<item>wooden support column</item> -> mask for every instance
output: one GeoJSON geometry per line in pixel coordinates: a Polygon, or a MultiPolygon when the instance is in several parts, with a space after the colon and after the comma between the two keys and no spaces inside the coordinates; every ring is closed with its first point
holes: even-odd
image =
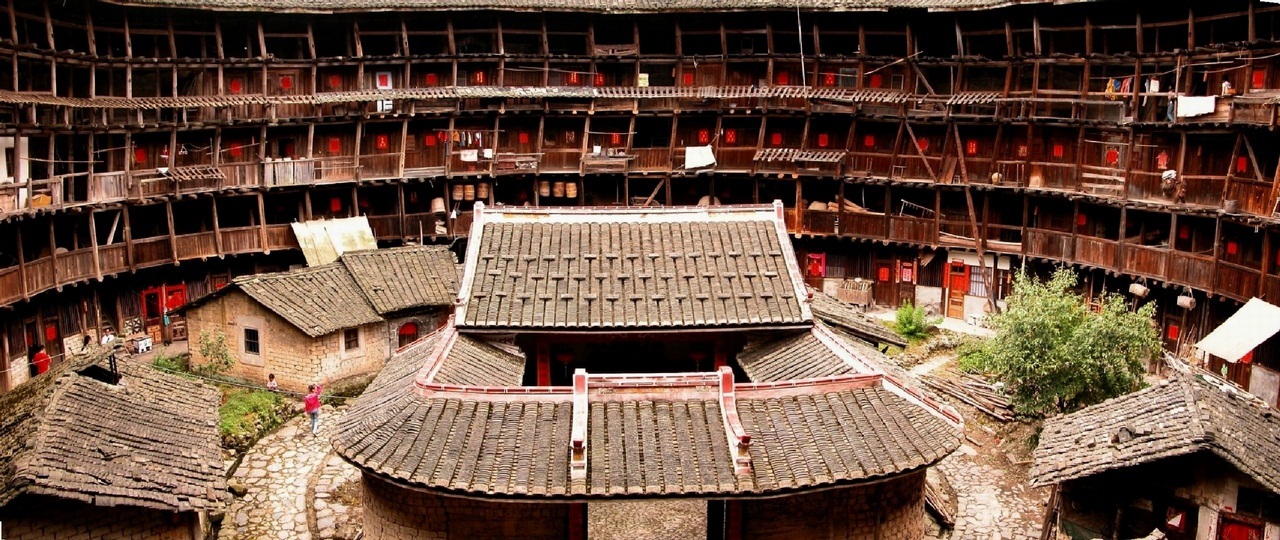
{"type": "Polygon", "coordinates": [[[134,252],[134,248],[132,240],[131,221],[129,214],[129,205],[126,204],[121,206],[121,210],[124,223],[123,234],[126,245],[126,252],[129,269],[131,273],[136,271],[136,257],[134,252]]]}
{"type": "Polygon", "coordinates": [[[89,215],[89,229],[93,258],[92,256],[94,274],[97,281],[102,282],[101,264],[99,252],[99,246],[97,238],[96,217],[98,211],[91,211],[89,215]]]}
{"type": "Polygon", "coordinates": [[[211,204],[212,222],[213,226],[216,251],[219,258],[225,258],[225,252],[219,224],[217,201],[218,197],[210,197],[211,204]]]}
{"type": "MultiPolygon", "coordinates": [[[[1271,270],[1272,256],[1272,236],[1270,227],[1263,227],[1263,248],[1261,266],[1261,273],[1257,289],[1253,296],[1263,298],[1266,290],[1266,283],[1271,270]]],[[[1275,299],[1265,299],[1272,302],[1275,299]]]]}
{"type": "Polygon", "coordinates": [[[15,227],[15,231],[19,274],[19,278],[23,299],[30,299],[26,276],[27,270],[25,263],[25,256],[21,231],[21,227],[15,227]]]}
{"type": "Polygon", "coordinates": [[[1123,266],[1124,254],[1126,242],[1127,216],[1127,207],[1121,207],[1121,212],[1119,226],[1119,235],[1117,248],[1115,258],[1113,262],[1113,268],[1118,272],[1123,266]]]}
{"type": "MultiPolygon", "coordinates": [[[[403,239],[409,237],[409,231],[406,230],[405,191],[405,183],[397,183],[397,200],[398,226],[399,236],[403,239]]],[[[434,226],[432,231],[434,235],[434,226]]]]}
{"type": "Polygon", "coordinates": [[[171,257],[175,265],[179,265],[180,263],[174,226],[174,221],[171,201],[166,201],[165,205],[169,239],[171,247],[171,257]]]}
{"type": "MultiPolygon", "coordinates": [[[[263,194],[259,191],[256,195],[259,223],[259,235],[260,247],[263,252],[267,254],[271,252],[267,238],[265,216],[265,206],[263,194]]],[[[309,206],[310,194],[304,191],[304,199],[308,201],[308,208],[309,206]]]]}
{"type": "Polygon", "coordinates": [[[551,386],[551,359],[549,351],[549,345],[544,339],[540,339],[536,346],[536,386],[551,386]]]}

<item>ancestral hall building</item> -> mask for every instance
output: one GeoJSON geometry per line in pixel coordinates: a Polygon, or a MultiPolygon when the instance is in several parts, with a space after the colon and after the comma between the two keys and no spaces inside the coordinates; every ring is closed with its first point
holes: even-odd
{"type": "MultiPolygon", "coordinates": [[[[366,215],[379,242],[466,243],[475,201],[496,205],[640,207],[783,202],[785,223],[809,284],[833,292],[847,280],[862,278],[876,304],[920,301],[954,317],[978,318],[1005,294],[1010,271],[1062,263],[1081,268],[1089,294],[1139,283],[1159,305],[1162,331],[1170,348],[1192,341],[1252,297],[1280,296],[1280,242],[1276,242],[1277,102],[1280,98],[1280,5],[1260,0],[1189,1],[827,0],[820,2],[664,2],[337,0],[12,0],[0,6],[0,146],[0,368],[0,389],[25,381],[25,351],[42,342],[54,356],[104,332],[180,339],[183,321],[168,311],[243,274],[281,270],[301,261],[291,222],[366,215]]],[[[1232,368],[1231,379],[1248,386],[1252,370],[1274,370],[1276,347],[1264,343],[1251,364],[1232,368]]]]}
{"type": "Polygon", "coordinates": [[[728,206],[703,209],[489,208],[477,203],[455,317],[446,327],[396,354],[341,421],[333,440],[334,450],[363,471],[363,533],[368,540],[470,538],[555,539],[601,538],[588,525],[588,515],[622,499],[634,503],[627,511],[694,524],[681,532],[626,531],[627,538],[808,539],[831,538],[921,539],[925,530],[925,470],[959,447],[963,424],[956,411],[916,388],[865,340],[876,338],[816,319],[786,229],[784,206],[728,206]],[[681,519],[645,506],[666,499],[693,499],[701,503],[681,519]]]}

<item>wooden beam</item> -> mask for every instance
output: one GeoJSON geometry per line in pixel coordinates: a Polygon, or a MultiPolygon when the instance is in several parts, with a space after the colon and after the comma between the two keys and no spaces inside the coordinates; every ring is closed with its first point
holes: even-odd
{"type": "Polygon", "coordinates": [[[218,215],[217,200],[219,197],[210,197],[211,205],[212,220],[216,250],[219,258],[225,258],[225,252],[220,229],[220,225],[218,215]]]}
{"type": "Polygon", "coordinates": [[[97,239],[96,216],[98,211],[91,211],[88,216],[89,220],[89,235],[91,240],[93,268],[95,277],[100,283],[103,279],[101,269],[101,265],[99,251],[99,245],[97,239]]]}
{"type": "Polygon", "coordinates": [[[175,266],[180,264],[178,253],[175,228],[171,201],[166,201],[165,206],[169,240],[170,240],[171,250],[171,257],[175,265],[175,266]]]}

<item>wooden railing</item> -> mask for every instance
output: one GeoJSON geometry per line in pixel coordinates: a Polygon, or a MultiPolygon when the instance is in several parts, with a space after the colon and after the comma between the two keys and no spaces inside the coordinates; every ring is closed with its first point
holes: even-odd
{"type": "Polygon", "coordinates": [[[889,220],[884,214],[876,213],[844,213],[840,218],[841,234],[846,235],[866,238],[883,239],[888,238],[889,220]]]}
{"type": "Polygon", "coordinates": [[[1169,253],[1170,260],[1169,265],[1168,281],[1207,290],[1211,289],[1213,285],[1213,258],[1174,250],[1169,253]]]}
{"type": "Polygon", "coordinates": [[[294,249],[298,248],[298,243],[293,233],[290,225],[286,224],[268,225],[265,227],[266,231],[267,244],[266,248],[269,250],[286,249],[294,249]]]}
{"type": "Polygon", "coordinates": [[[1116,265],[1116,256],[1118,245],[1118,241],[1086,236],[1076,236],[1074,259],[1078,262],[1101,268],[1108,268],[1116,265]]]}
{"type": "Polygon", "coordinates": [[[316,179],[316,168],[317,160],[311,159],[301,159],[297,160],[276,160],[263,162],[262,184],[269,187],[292,185],[309,185],[314,183],[316,179]]]}
{"type": "Polygon", "coordinates": [[[22,272],[17,266],[0,269],[0,303],[5,304],[10,304],[22,298],[23,296],[24,285],[22,281],[22,272]]]}
{"type": "Polygon", "coordinates": [[[28,262],[23,269],[25,281],[25,289],[30,294],[34,294],[34,291],[42,291],[53,287],[56,283],[54,268],[54,263],[52,257],[46,257],[33,261],[28,262]]]}
{"type": "Polygon", "coordinates": [[[215,233],[211,231],[176,236],[175,241],[177,249],[177,259],[182,260],[200,258],[205,258],[218,255],[215,233]]]}
{"type": "Polygon", "coordinates": [[[169,236],[140,239],[134,239],[133,244],[133,251],[134,263],[136,267],[142,268],[169,263],[173,261],[173,255],[169,236]]]}
{"type": "Polygon", "coordinates": [[[1214,285],[1217,293],[1232,297],[1238,300],[1247,300],[1256,294],[1261,275],[1259,270],[1223,261],[1218,261],[1214,285]]]}
{"type": "Polygon", "coordinates": [[[1069,260],[1073,258],[1074,252],[1074,246],[1069,233],[1035,229],[1027,230],[1025,250],[1028,255],[1059,260],[1069,260]]]}
{"type": "Polygon", "coordinates": [[[219,231],[222,237],[222,248],[224,252],[229,254],[252,253],[261,251],[261,229],[257,226],[245,226],[247,227],[224,228],[219,231]]]}
{"type": "Polygon", "coordinates": [[[402,239],[400,220],[399,215],[390,215],[388,216],[366,216],[368,220],[373,233],[374,237],[380,239],[393,239],[397,240],[402,239]]]}
{"type": "Polygon", "coordinates": [[[84,248],[77,250],[58,255],[55,270],[55,280],[58,284],[87,280],[95,275],[93,255],[93,248],[84,248]]]}
{"type": "Polygon", "coordinates": [[[369,155],[362,155],[359,159],[359,179],[381,179],[398,178],[402,175],[400,167],[400,153],[387,153],[389,154],[369,155]]]}
{"type": "Polygon", "coordinates": [[[631,170],[637,172],[667,172],[671,167],[671,151],[667,148],[640,148],[630,151],[635,156],[631,163],[631,170]]]}
{"type": "Polygon", "coordinates": [[[1127,244],[1123,248],[1121,256],[1122,260],[1121,271],[1135,275],[1162,278],[1166,275],[1166,269],[1168,248],[1127,244]]]}
{"type": "Polygon", "coordinates": [[[128,271],[129,267],[127,245],[123,243],[118,243],[99,247],[99,263],[100,269],[104,275],[128,271]]]}
{"type": "Polygon", "coordinates": [[[890,239],[904,242],[933,245],[937,243],[935,225],[933,220],[900,216],[894,216],[891,220],[890,239]]]}
{"type": "Polygon", "coordinates": [[[806,210],[803,215],[803,232],[814,234],[834,234],[838,232],[836,228],[837,222],[838,212],[813,210],[806,210]]]}

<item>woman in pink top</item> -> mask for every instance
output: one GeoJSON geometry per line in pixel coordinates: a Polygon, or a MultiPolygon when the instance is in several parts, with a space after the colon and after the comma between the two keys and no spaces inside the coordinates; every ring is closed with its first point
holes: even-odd
{"type": "Polygon", "coordinates": [[[310,418],[312,435],[316,435],[318,429],[319,415],[321,406],[320,397],[322,390],[322,386],[317,384],[313,384],[308,386],[309,393],[304,397],[305,410],[310,418]]]}

